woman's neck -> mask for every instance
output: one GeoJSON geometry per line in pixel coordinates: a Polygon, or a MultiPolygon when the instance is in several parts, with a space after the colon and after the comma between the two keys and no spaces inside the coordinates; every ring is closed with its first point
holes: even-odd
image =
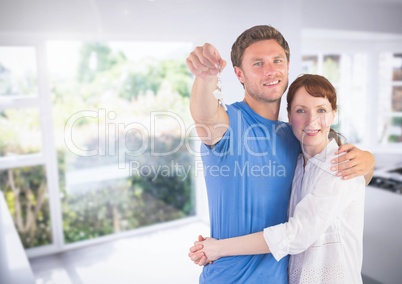
{"type": "Polygon", "coordinates": [[[305,145],[301,143],[301,145],[304,161],[304,166],[307,164],[308,160],[315,156],[323,151],[330,141],[328,138],[326,142],[324,145],[312,146],[305,145]]]}

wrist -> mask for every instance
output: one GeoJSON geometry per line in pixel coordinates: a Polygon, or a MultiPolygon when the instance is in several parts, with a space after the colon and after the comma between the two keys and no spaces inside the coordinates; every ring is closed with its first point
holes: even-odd
{"type": "Polygon", "coordinates": [[[224,239],[218,240],[217,245],[216,253],[218,257],[219,258],[224,257],[237,255],[236,250],[236,244],[234,243],[232,243],[232,239],[228,238],[230,239],[224,239]]]}
{"type": "Polygon", "coordinates": [[[197,85],[207,89],[214,90],[217,88],[218,81],[218,77],[216,76],[208,76],[206,77],[197,77],[197,85]]]}

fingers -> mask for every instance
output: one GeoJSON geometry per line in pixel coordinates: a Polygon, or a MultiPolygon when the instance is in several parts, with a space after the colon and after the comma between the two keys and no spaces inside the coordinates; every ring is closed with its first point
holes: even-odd
{"type": "Polygon", "coordinates": [[[220,60],[222,60],[220,55],[217,49],[212,45],[208,43],[207,43],[202,46],[197,47],[194,51],[194,52],[198,57],[199,58],[201,63],[209,68],[214,68],[219,67],[220,60]]]}
{"type": "Polygon", "coordinates": [[[364,169],[365,171],[364,165],[360,164],[354,159],[350,160],[348,160],[336,165],[332,167],[331,166],[331,170],[337,171],[336,175],[343,178],[344,179],[350,179],[357,176],[360,176],[365,174],[364,169]]]}
{"type": "Polygon", "coordinates": [[[193,253],[199,251],[203,249],[203,245],[201,245],[196,242],[195,241],[194,246],[190,247],[189,251],[193,253]]]}
{"type": "Polygon", "coordinates": [[[363,151],[356,147],[352,144],[346,144],[339,147],[338,151],[336,153],[340,154],[344,153],[331,161],[335,165],[330,169],[337,172],[337,176],[340,176],[344,179],[349,179],[358,176],[365,176],[374,168],[375,160],[371,153],[363,151]]]}
{"type": "Polygon", "coordinates": [[[208,264],[212,264],[212,261],[209,261],[205,254],[206,253],[201,252],[193,253],[189,252],[191,253],[188,253],[189,258],[196,264],[200,266],[203,266],[208,264]]]}
{"type": "Polygon", "coordinates": [[[344,144],[340,146],[339,147],[337,151],[336,150],[335,154],[338,154],[351,151],[351,150],[356,147],[353,144],[349,143],[348,144],[344,144]]]}
{"type": "Polygon", "coordinates": [[[215,47],[208,43],[201,46],[196,47],[193,52],[192,51],[186,60],[186,63],[190,71],[196,76],[214,76],[218,74],[226,66],[226,62],[222,59],[218,51],[215,47]]]}
{"type": "Polygon", "coordinates": [[[191,252],[189,253],[194,253],[203,249],[203,245],[200,242],[204,241],[206,239],[201,235],[198,236],[198,241],[196,241],[194,242],[192,247],[190,247],[189,251],[191,252]]]}
{"type": "Polygon", "coordinates": [[[204,266],[213,262],[209,262],[206,256],[205,255],[201,257],[198,263],[199,266],[204,266]]]}
{"type": "Polygon", "coordinates": [[[342,179],[347,180],[347,179],[351,179],[358,176],[362,176],[364,174],[360,172],[356,172],[352,173],[352,171],[347,171],[342,175],[342,179]]]}
{"type": "Polygon", "coordinates": [[[191,247],[190,247],[188,255],[191,260],[196,264],[200,266],[208,265],[214,263],[211,261],[209,261],[206,255],[203,251],[200,251],[205,247],[200,243],[206,240],[208,238],[205,238],[201,235],[198,236],[198,241],[195,241],[193,246],[191,247]]]}
{"type": "Polygon", "coordinates": [[[331,167],[331,171],[332,170],[336,171],[341,172],[345,170],[350,169],[358,165],[355,160],[342,160],[338,158],[339,159],[337,159],[339,163],[338,164],[331,167]]]}
{"type": "Polygon", "coordinates": [[[204,255],[205,258],[205,254],[202,252],[198,252],[192,253],[194,252],[189,252],[188,255],[191,260],[196,264],[198,264],[201,259],[204,255]]]}
{"type": "Polygon", "coordinates": [[[347,162],[354,159],[358,153],[357,148],[354,147],[353,144],[344,144],[346,145],[341,145],[338,149],[338,151],[334,153],[339,156],[336,158],[331,161],[334,164],[347,162]]]}
{"type": "MultiPolygon", "coordinates": [[[[341,162],[341,160],[340,163],[336,165],[331,167],[331,170],[338,172],[335,175],[344,177],[350,175],[354,173],[359,170],[358,169],[356,166],[357,166],[353,160],[350,160],[341,162]]],[[[339,159],[338,160],[339,162],[339,159]]]]}
{"type": "Polygon", "coordinates": [[[353,168],[354,167],[358,164],[355,159],[356,157],[356,151],[353,150],[357,149],[352,145],[354,144],[344,144],[346,145],[341,145],[336,153],[334,153],[338,155],[337,158],[332,159],[331,162],[334,166],[330,167],[332,171],[337,171],[339,176],[344,175],[342,174],[341,174],[344,170],[353,168]]]}
{"type": "Polygon", "coordinates": [[[364,175],[363,171],[357,166],[354,166],[340,170],[338,170],[337,175],[338,176],[342,177],[344,179],[349,179],[358,176],[364,175]]]}
{"type": "Polygon", "coordinates": [[[225,60],[221,59],[219,61],[219,66],[220,72],[222,72],[224,68],[225,68],[227,63],[226,62],[225,60]]]}

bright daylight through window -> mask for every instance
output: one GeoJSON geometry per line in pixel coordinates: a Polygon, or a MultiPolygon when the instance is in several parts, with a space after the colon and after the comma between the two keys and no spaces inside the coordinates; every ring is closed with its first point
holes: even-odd
{"type": "MultiPolygon", "coordinates": [[[[0,168],[0,188],[5,194],[8,205],[26,248],[52,244],[51,221],[54,216],[50,216],[45,160],[32,159],[27,163],[19,163],[18,156],[25,155],[29,157],[48,155],[50,149],[43,149],[42,133],[51,127],[53,135],[53,156],[57,162],[58,187],[61,199],[51,202],[61,202],[63,239],[66,244],[95,238],[163,222],[180,219],[194,214],[194,190],[193,179],[194,149],[189,137],[191,119],[188,108],[192,77],[185,65],[185,58],[192,46],[188,43],[141,43],[129,42],[87,43],[71,41],[53,41],[47,43],[48,77],[52,115],[47,115],[40,105],[27,108],[23,100],[14,100],[8,108],[5,103],[0,110],[0,158],[7,161],[16,156],[15,161],[6,163],[0,168]]],[[[30,49],[30,57],[25,56],[26,50],[15,46],[13,55],[9,47],[0,49],[0,97],[41,96],[37,89],[37,82],[35,48],[30,49]],[[19,65],[7,59],[11,57],[17,59],[26,58],[25,64],[19,65]]]]}
{"type": "Polygon", "coordinates": [[[378,131],[379,143],[385,144],[392,143],[402,143],[402,53],[388,53],[380,53],[380,68],[379,72],[380,82],[379,88],[380,94],[380,98],[378,101],[379,120],[378,131]]]}

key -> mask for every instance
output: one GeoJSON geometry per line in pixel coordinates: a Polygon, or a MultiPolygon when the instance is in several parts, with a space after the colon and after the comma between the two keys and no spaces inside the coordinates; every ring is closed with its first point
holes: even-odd
{"type": "Polygon", "coordinates": [[[218,75],[218,79],[217,88],[213,93],[213,94],[218,101],[221,107],[222,106],[227,112],[227,108],[225,104],[224,103],[223,99],[222,84],[220,74],[222,73],[219,71],[218,75]]]}

